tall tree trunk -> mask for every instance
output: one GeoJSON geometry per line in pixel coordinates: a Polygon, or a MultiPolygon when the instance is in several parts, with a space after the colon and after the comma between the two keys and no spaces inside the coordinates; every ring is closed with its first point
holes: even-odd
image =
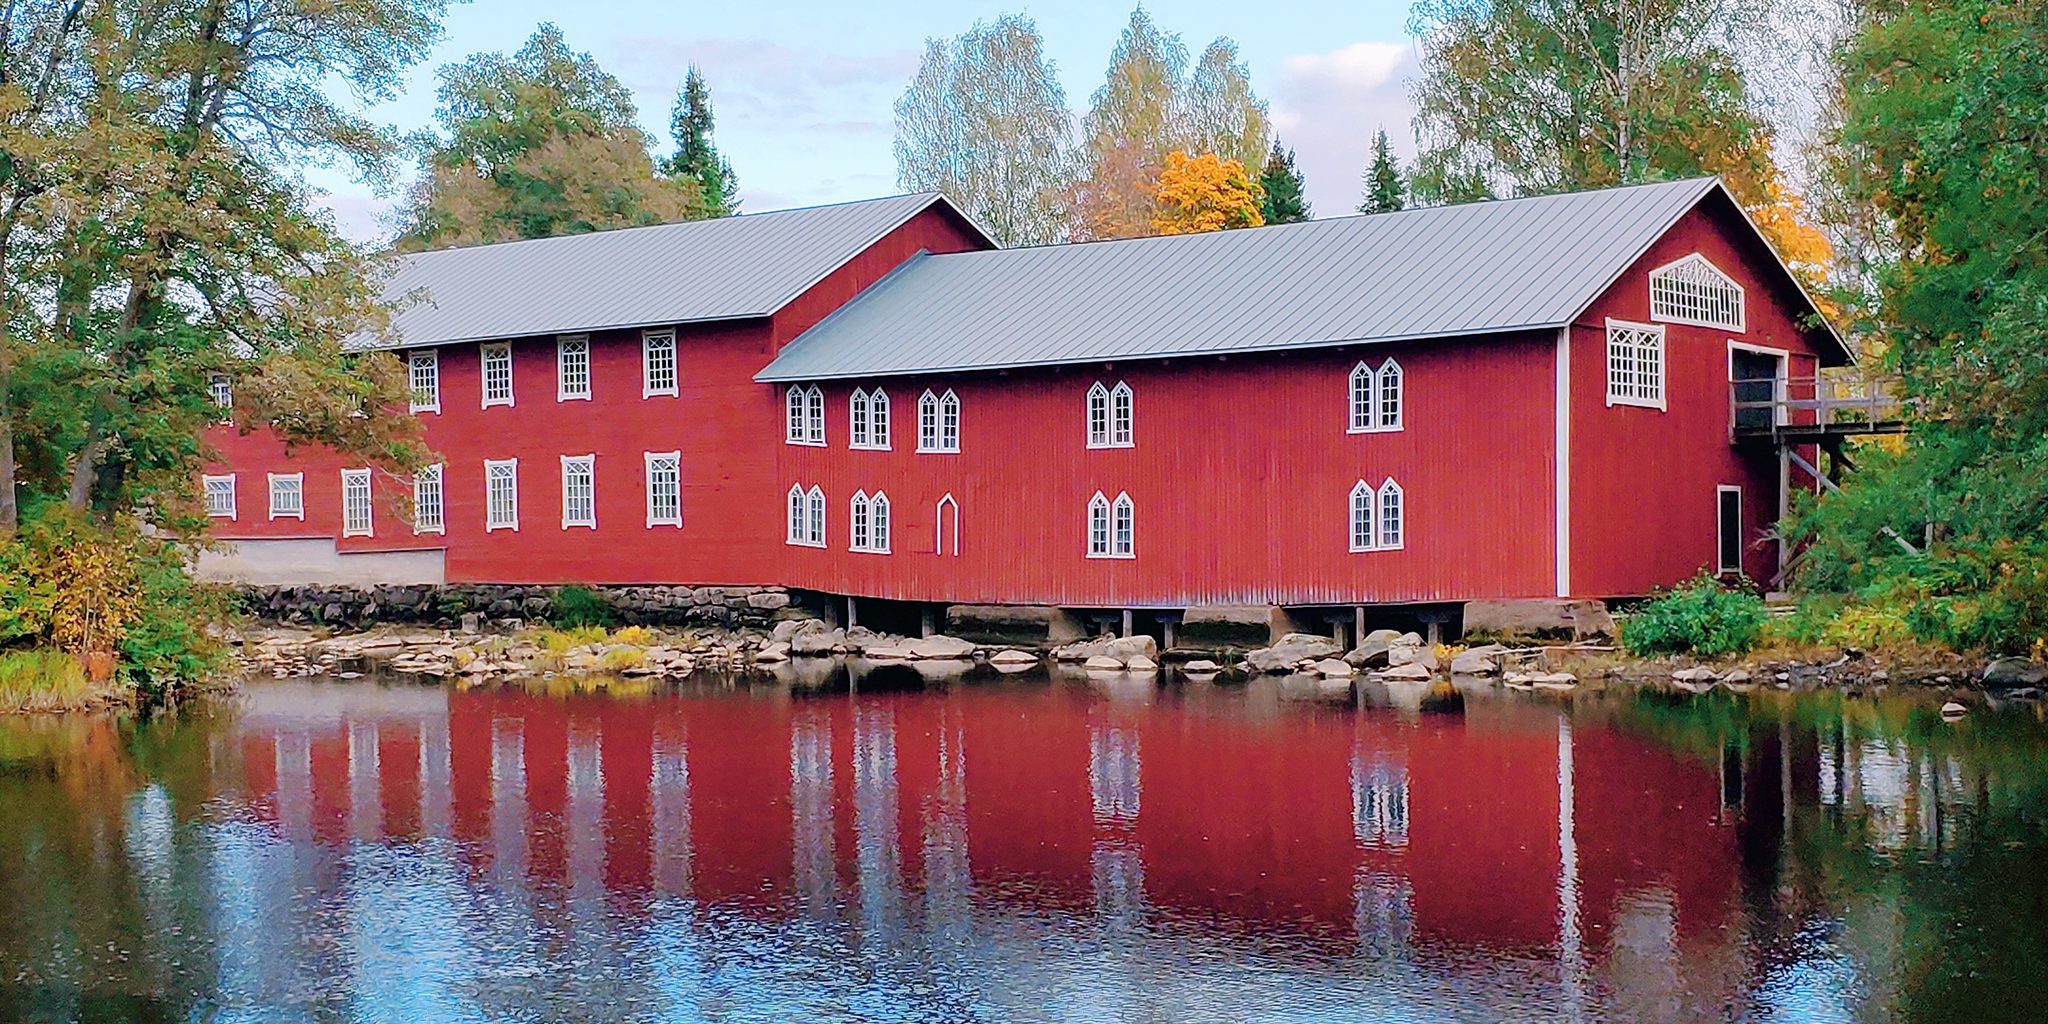
{"type": "Polygon", "coordinates": [[[0,225],[0,541],[10,538],[18,528],[19,516],[16,482],[17,473],[12,412],[12,379],[13,365],[10,330],[11,324],[11,292],[8,271],[9,244],[14,223],[14,210],[11,204],[4,221],[0,225]]]}

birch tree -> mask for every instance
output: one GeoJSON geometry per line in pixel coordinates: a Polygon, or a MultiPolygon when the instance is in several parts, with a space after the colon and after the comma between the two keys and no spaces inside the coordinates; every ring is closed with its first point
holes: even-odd
{"type": "Polygon", "coordinates": [[[1225,160],[1236,160],[1246,168],[1257,167],[1266,156],[1272,133],[1268,104],[1253,93],[1247,67],[1239,58],[1236,42],[1220,37],[1208,46],[1197,63],[1189,81],[1185,100],[1188,140],[1197,152],[1210,152],[1225,160]]]}
{"type": "Polygon", "coordinates": [[[991,23],[979,23],[954,40],[929,39],[918,72],[895,106],[894,150],[899,187],[913,191],[935,190],[946,194],[1004,245],[1039,244],[1063,240],[1068,228],[1067,204],[1074,170],[1072,118],[1053,63],[1044,56],[1043,40],[1031,19],[1013,14],[991,23]]]}

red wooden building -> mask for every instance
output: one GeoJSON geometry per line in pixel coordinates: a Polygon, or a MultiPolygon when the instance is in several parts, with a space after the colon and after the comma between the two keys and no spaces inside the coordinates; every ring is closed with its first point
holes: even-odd
{"type": "Polygon", "coordinates": [[[237,542],[220,570],[260,581],[776,584],[835,598],[1096,610],[1439,608],[1469,601],[1636,596],[1707,570],[1769,583],[1781,554],[1762,540],[1800,478],[1779,449],[1737,437],[1731,380],[1808,378],[1850,355],[1719,182],[1701,179],[1198,235],[1001,250],[941,196],[917,196],[404,256],[388,288],[400,305],[391,337],[361,342],[400,350],[414,371],[416,409],[441,464],[418,480],[396,480],[224,427],[207,484],[218,536],[237,542]]]}

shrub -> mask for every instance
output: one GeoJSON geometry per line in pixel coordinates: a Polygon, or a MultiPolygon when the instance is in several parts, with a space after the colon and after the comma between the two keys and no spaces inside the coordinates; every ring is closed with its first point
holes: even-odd
{"type": "Polygon", "coordinates": [[[583,626],[567,629],[548,629],[539,631],[533,639],[547,653],[560,656],[576,648],[600,644],[606,641],[608,635],[606,630],[600,626],[583,626]]]}
{"type": "Polygon", "coordinates": [[[647,663],[646,653],[642,650],[631,647],[615,647],[606,651],[600,661],[601,668],[608,671],[621,672],[643,666],[647,663]]]}
{"type": "Polygon", "coordinates": [[[46,650],[0,652],[0,711],[58,711],[84,707],[90,700],[90,687],[78,659],[64,651],[46,650]]]}
{"type": "Polygon", "coordinates": [[[559,628],[570,629],[581,627],[608,627],[616,624],[619,618],[617,610],[605,596],[586,587],[572,585],[562,587],[554,592],[551,602],[551,623],[559,628]]]}
{"type": "Polygon", "coordinates": [[[1710,658],[1748,652],[1757,642],[1768,614],[1762,601],[1752,593],[1727,589],[1712,578],[1704,575],[1676,589],[1653,597],[1624,620],[1620,631],[1622,644],[1633,654],[1646,655],[1692,653],[1710,658]]]}
{"type": "Polygon", "coordinates": [[[655,641],[654,633],[643,626],[628,626],[615,631],[612,636],[612,640],[617,643],[647,647],[655,641]]]}

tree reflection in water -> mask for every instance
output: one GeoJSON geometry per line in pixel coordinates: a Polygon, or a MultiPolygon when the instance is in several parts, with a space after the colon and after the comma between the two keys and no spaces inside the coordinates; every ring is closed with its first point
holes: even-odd
{"type": "Polygon", "coordinates": [[[1360,687],[1357,701],[1287,680],[1235,685],[979,676],[878,691],[841,681],[816,698],[746,683],[624,696],[320,682],[253,684],[241,699],[166,719],[0,719],[0,1019],[129,1019],[307,1016],[365,1019],[1289,1019],[1316,1014],[1396,1020],[2034,1020],[2048,962],[2048,727],[2030,706],[1944,723],[1927,697],[1597,691],[1547,700],[1479,688],[1434,715],[1384,689],[1360,687]]]}

